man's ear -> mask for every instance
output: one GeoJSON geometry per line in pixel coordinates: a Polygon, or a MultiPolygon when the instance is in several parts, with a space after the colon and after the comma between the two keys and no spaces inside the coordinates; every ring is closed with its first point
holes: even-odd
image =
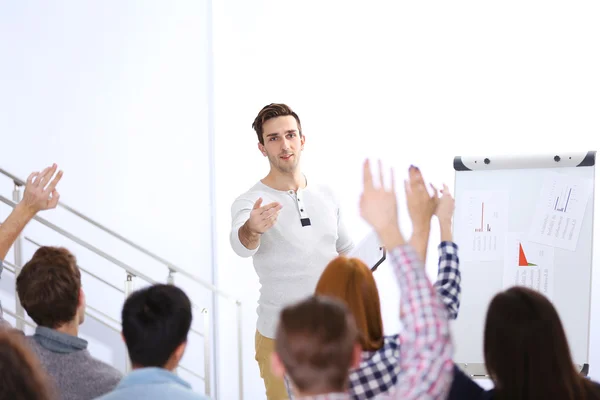
{"type": "Polygon", "coordinates": [[[304,148],[305,140],[305,135],[303,134],[301,134],[301,150],[305,149],[304,148]]]}
{"type": "Polygon", "coordinates": [[[85,294],[83,290],[83,288],[80,288],[79,294],[78,305],[79,308],[84,307],[86,304],[86,299],[85,294]]]}
{"type": "Polygon", "coordinates": [[[271,371],[276,377],[280,378],[284,378],[285,374],[285,368],[281,360],[276,352],[272,352],[271,355],[271,371]]]}
{"type": "Polygon", "coordinates": [[[266,157],[267,155],[266,151],[264,147],[264,145],[259,142],[258,144],[258,148],[261,153],[266,157]]]}
{"type": "Polygon", "coordinates": [[[353,350],[352,364],[351,368],[354,369],[359,367],[362,359],[362,348],[360,344],[361,343],[355,343],[353,350]]]}
{"type": "Polygon", "coordinates": [[[187,346],[187,342],[185,341],[184,341],[175,349],[174,354],[175,357],[178,363],[182,359],[187,346]]]}

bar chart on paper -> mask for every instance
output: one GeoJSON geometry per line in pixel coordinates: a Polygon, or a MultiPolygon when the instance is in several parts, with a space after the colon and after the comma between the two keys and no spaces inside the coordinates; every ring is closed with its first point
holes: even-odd
{"type": "Polygon", "coordinates": [[[468,223],[464,225],[464,229],[461,233],[461,237],[464,241],[463,252],[463,259],[468,260],[486,261],[499,260],[503,257],[504,238],[507,222],[507,195],[501,192],[475,191],[471,191],[465,194],[465,201],[461,203],[463,206],[463,211],[462,215],[465,216],[468,223]]]}
{"type": "Polygon", "coordinates": [[[525,240],[525,235],[521,233],[509,233],[506,238],[504,264],[503,287],[504,289],[514,286],[523,286],[537,291],[543,294],[552,300],[554,284],[554,248],[549,246],[531,242],[525,240]]]}
{"type": "Polygon", "coordinates": [[[576,247],[583,218],[591,192],[592,185],[590,180],[574,177],[569,177],[556,173],[550,173],[545,178],[529,233],[529,240],[573,251],[576,247]]]}

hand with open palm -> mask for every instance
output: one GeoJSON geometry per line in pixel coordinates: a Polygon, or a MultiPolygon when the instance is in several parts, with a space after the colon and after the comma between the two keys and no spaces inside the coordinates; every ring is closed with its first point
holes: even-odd
{"type": "Polygon", "coordinates": [[[365,160],[363,168],[363,192],[360,199],[360,215],[366,222],[370,224],[379,236],[385,247],[391,248],[404,243],[404,238],[403,238],[398,225],[398,218],[397,201],[395,192],[394,175],[393,170],[391,170],[391,182],[390,189],[385,188],[384,180],[381,163],[379,161],[379,184],[377,188],[374,184],[372,172],[370,166],[369,160],[365,160]]]}

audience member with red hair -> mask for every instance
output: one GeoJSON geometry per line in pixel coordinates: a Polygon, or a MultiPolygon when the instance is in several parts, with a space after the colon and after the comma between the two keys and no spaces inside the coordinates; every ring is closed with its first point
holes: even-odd
{"type": "MultiPolygon", "coordinates": [[[[329,263],[318,281],[315,294],[329,296],[342,300],[349,308],[354,316],[359,333],[359,341],[363,351],[360,365],[352,370],[350,376],[350,393],[354,399],[369,399],[393,389],[396,384],[400,366],[398,358],[400,357],[399,335],[384,335],[379,293],[372,271],[359,259],[340,256],[329,263]]],[[[440,200],[434,187],[434,195],[429,195],[426,190],[415,190],[425,186],[420,171],[416,168],[410,168],[410,179],[405,186],[410,217],[413,224],[413,235],[410,241],[422,260],[425,260],[432,216],[437,214],[442,240],[439,245],[438,278],[434,286],[440,298],[447,308],[449,318],[456,319],[460,303],[460,276],[457,246],[452,240],[451,226],[454,207],[454,200],[445,184],[440,200]],[[417,201],[427,205],[425,213],[413,212],[417,201]]]]}
{"type": "MultiPolygon", "coordinates": [[[[438,206],[438,198],[429,194],[418,169],[412,166],[409,172],[411,181],[407,185],[407,202],[413,225],[413,239],[407,244],[398,227],[397,205],[392,176],[392,188],[386,190],[381,172],[379,188],[373,186],[369,161],[364,165],[364,189],[361,199],[361,216],[372,226],[385,247],[389,250],[390,263],[398,280],[401,296],[400,313],[403,333],[386,339],[383,335],[378,295],[370,270],[358,260],[339,258],[328,265],[318,285],[315,296],[332,299],[341,303],[352,317],[352,322],[347,324],[348,329],[356,331],[355,347],[345,346],[345,350],[326,344],[332,341],[332,334],[324,322],[312,319],[313,325],[294,322],[294,318],[285,319],[287,313],[303,315],[292,307],[283,311],[278,335],[277,352],[273,359],[273,368],[278,375],[289,375],[292,393],[302,399],[396,398],[405,400],[416,399],[446,399],[452,380],[452,344],[450,340],[448,312],[437,289],[428,281],[423,264],[429,233],[429,222],[438,206]],[[349,380],[332,379],[340,374],[349,375],[349,380]],[[319,352],[320,345],[306,345],[314,342],[323,344],[326,353],[319,352]],[[357,378],[356,371],[360,369],[367,381],[361,381],[361,375],[357,378]],[[364,390],[358,394],[357,387],[371,389],[368,393],[364,390]],[[306,380],[307,373],[319,379],[306,380]],[[324,281],[332,282],[326,290],[324,281]],[[337,356],[328,353],[335,348],[337,356]],[[323,379],[326,375],[333,378],[328,381],[323,379]],[[357,349],[357,357],[351,356],[357,349]],[[331,374],[334,368],[338,374],[331,374]]],[[[334,327],[341,329],[343,324],[338,324],[334,327]]]]}

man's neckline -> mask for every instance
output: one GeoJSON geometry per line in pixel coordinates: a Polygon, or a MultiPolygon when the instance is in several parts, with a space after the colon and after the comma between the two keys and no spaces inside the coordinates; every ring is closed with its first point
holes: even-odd
{"type": "Polygon", "coordinates": [[[288,189],[284,190],[275,188],[263,182],[264,178],[259,180],[259,183],[263,186],[273,191],[280,193],[284,193],[299,192],[304,191],[308,189],[308,181],[306,177],[307,176],[303,174],[305,180],[305,184],[303,188],[299,188],[298,190],[290,189],[288,189]]]}

